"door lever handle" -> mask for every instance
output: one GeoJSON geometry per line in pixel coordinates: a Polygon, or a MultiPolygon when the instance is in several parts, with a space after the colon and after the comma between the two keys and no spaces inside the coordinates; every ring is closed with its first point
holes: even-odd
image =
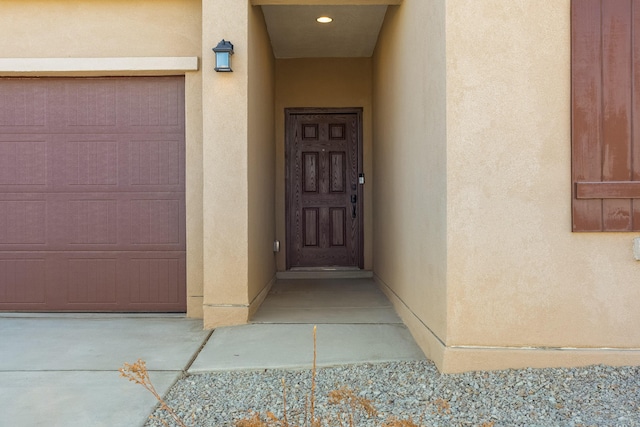
{"type": "Polygon", "coordinates": [[[357,196],[356,194],[352,194],[350,199],[352,204],[352,218],[356,219],[357,196]]]}

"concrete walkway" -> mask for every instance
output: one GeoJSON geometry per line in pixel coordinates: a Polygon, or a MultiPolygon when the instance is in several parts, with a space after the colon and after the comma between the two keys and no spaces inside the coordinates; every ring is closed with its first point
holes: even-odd
{"type": "Polygon", "coordinates": [[[0,313],[0,424],[17,427],[28,426],[98,426],[121,427],[142,426],[156,404],[154,397],[140,386],[120,377],[117,371],[125,362],[132,363],[139,359],[145,359],[152,381],[161,395],[183,374],[225,370],[311,367],[313,355],[312,325],[317,324],[318,366],[380,361],[423,359],[423,355],[385,297],[370,279],[333,280],[279,280],[250,325],[216,329],[213,333],[201,329],[201,321],[174,315],[115,315],[89,314],[45,315],[0,313]]]}
{"type": "Polygon", "coordinates": [[[274,286],[250,325],[221,328],[214,331],[210,340],[189,370],[190,373],[240,369],[309,368],[313,360],[313,325],[317,325],[317,366],[333,366],[343,364],[423,359],[423,354],[385,296],[371,279],[298,279],[294,280],[279,280],[274,286]]]}
{"type": "Polygon", "coordinates": [[[16,427],[54,426],[85,427],[89,426],[122,427],[141,426],[156,405],[156,399],[140,386],[119,377],[118,369],[126,362],[132,363],[140,358],[146,361],[150,376],[158,392],[162,394],[182,375],[209,335],[209,331],[202,331],[202,321],[186,319],[182,316],[62,315],[12,315],[0,314],[0,425],[16,427]]]}

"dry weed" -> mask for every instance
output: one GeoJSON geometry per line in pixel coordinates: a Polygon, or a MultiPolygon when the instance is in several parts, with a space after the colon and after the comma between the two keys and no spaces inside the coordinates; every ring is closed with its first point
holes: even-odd
{"type": "MultiPolygon", "coordinates": [[[[158,393],[150,380],[145,361],[138,359],[134,364],[124,363],[123,367],[119,369],[120,376],[126,378],[130,381],[143,386],[146,389],[158,400],[161,409],[166,411],[180,427],[187,427],[180,418],[158,393]]],[[[160,420],[166,425],[167,424],[164,420],[160,420]]]]}
{"type": "Polygon", "coordinates": [[[377,411],[370,400],[359,396],[351,389],[345,386],[329,392],[329,404],[336,405],[340,405],[342,409],[338,416],[338,421],[342,427],[342,425],[346,425],[350,427],[354,427],[357,419],[357,413],[360,411],[364,412],[368,417],[372,417],[377,416],[377,411]],[[344,420],[347,424],[343,424],[344,420]]]}

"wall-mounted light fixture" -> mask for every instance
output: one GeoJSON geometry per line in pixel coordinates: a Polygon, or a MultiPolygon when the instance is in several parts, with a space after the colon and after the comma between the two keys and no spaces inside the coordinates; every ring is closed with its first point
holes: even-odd
{"type": "Polygon", "coordinates": [[[233,55],[234,52],[232,43],[223,39],[216,47],[212,49],[215,53],[216,61],[215,72],[232,72],[230,56],[233,55]]]}

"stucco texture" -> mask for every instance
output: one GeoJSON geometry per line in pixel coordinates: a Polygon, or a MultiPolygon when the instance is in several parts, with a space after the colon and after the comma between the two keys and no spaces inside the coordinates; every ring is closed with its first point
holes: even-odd
{"type": "Polygon", "coordinates": [[[563,366],[596,363],[624,364],[638,363],[640,343],[638,270],[640,266],[634,259],[632,245],[637,233],[571,233],[570,34],[570,0],[550,3],[530,0],[444,1],[405,0],[401,6],[389,8],[373,59],[374,116],[373,120],[374,204],[374,274],[427,355],[447,372],[532,366],[563,366]]]}
{"type": "MultiPolygon", "coordinates": [[[[374,191],[374,272],[378,280],[389,289],[389,294],[406,322],[415,322],[414,335],[424,327],[442,343],[447,339],[447,294],[446,205],[447,201],[446,122],[445,13],[445,1],[406,0],[401,7],[389,7],[374,56],[374,134],[373,153],[375,186],[374,191]]],[[[438,357],[432,349],[427,348],[425,340],[420,340],[428,356],[438,357]]]]}
{"type": "MultiPolygon", "coordinates": [[[[274,61],[263,17],[259,8],[251,7],[248,2],[224,1],[203,1],[203,44],[213,46],[224,38],[233,42],[236,48],[232,60],[233,73],[216,73],[203,78],[203,131],[205,143],[203,151],[204,223],[203,231],[204,249],[204,324],[207,328],[248,322],[253,305],[259,304],[259,294],[263,297],[275,277],[275,263],[272,247],[275,226],[274,211],[274,136],[273,119],[274,97],[274,61]]],[[[202,52],[203,70],[214,70],[214,55],[202,52]]]]}
{"type": "Polygon", "coordinates": [[[248,299],[251,304],[263,290],[273,282],[276,270],[276,259],[272,251],[275,234],[275,166],[276,148],[274,130],[275,74],[275,62],[261,9],[253,6],[250,10],[249,44],[251,48],[249,52],[248,127],[248,203],[249,215],[248,224],[249,248],[248,299]]]}
{"type": "MultiPolygon", "coordinates": [[[[204,251],[204,311],[205,327],[212,328],[219,324],[246,323],[248,312],[248,268],[247,153],[247,76],[248,58],[246,52],[240,53],[240,46],[247,46],[248,34],[248,6],[245,2],[223,1],[204,1],[202,5],[203,23],[202,31],[203,43],[213,47],[224,38],[233,41],[239,50],[232,58],[233,73],[216,73],[203,80],[203,133],[206,142],[203,147],[203,162],[204,224],[203,229],[204,251]]],[[[213,55],[202,55],[202,69],[212,70],[216,64],[213,55]]]]}
{"type": "Polygon", "coordinates": [[[38,1],[4,0],[0,3],[0,51],[3,57],[70,57],[199,56],[201,52],[201,15],[200,0],[140,0],[136,1],[120,0],[98,0],[94,1],[74,0],[42,0],[38,1]]]}
{"type": "Polygon", "coordinates": [[[570,2],[566,0],[543,4],[535,1],[460,1],[447,10],[448,142],[447,156],[449,196],[448,207],[448,306],[450,312],[447,345],[610,348],[640,348],[640,313],[635,302],[640,301],[640,289],[637,285],[640,265],[633,259],[631,233],[571,233],[570,70],[570,2]]]}

